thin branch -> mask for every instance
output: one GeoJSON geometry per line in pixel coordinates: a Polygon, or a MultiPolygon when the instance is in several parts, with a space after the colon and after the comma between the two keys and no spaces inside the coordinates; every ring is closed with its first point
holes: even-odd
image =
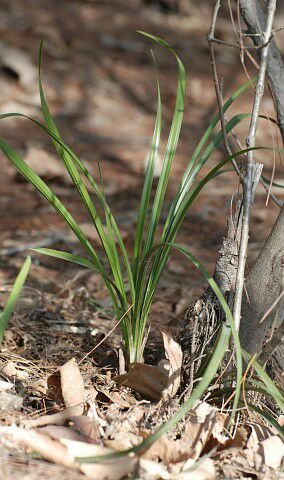
{"type": "MultiPolygon", "coordinates": [[[[214,37],[217,18],[221,3],[219,0],[217,0],[215,6],[212,18],[208,39],[210,51],[211,64],[213,77],[216,95],[220,117],[220,121],[224,140],[224,146],[228,154],[231,156],[233,152],[232,151],[228,138],[226,130],[227,120],[223,110],[223,104],[222,91],[218,75],[215,56],[214,43],[216,39],[214,37]]],[[[271,199],[276,203],[276,204],[280,209],[282,207],[282,203],[277,199],[275,195],[270,192],[271,199]]],[[[232,163],[235,170],[239,176],[241,181],[240,170],[237,164],[233,158],[232,163]]],[[[236,142],[241,149],[245,149],[238,140],[237,136],[232,129],[232,134],[236,142]]],[[[267,193],[269,193],[269,187],[265,183],[261,177],[260,182],[263,187],[267,193]]],[[[243,155],[244,159],[246,159],[246,155],[243,155]]],[[[239,44],[237,48],[240,48],[239,44]]]]}
{"type": "Polygon", "coordinates": [[[264,365],[266,364],[269,359],[281,344],[283,340],[284,334],[284,313],[283,309],[284,281],[284,255],[282,258],[282,271],[281,292],[279,296],[259,323],[262,323],[269,313],[274,309],[277,304],[278,306],[271,328],[271,332],[269,337],[264,346],[259,357],[259,361],[264,365]]]}
{"type": "Polygon", "coordinates": [[[265,344],[259,357],[259,362],[263,365],[265,365],[269,359],[277,349],[281,343],[283,339],[284,335],[284,318],[282,318],[281,321],[280,325],[273,334],[272,338],[265,344]]]}
{"type": "MultiPolygon", "coordinates": [[[[234,308],[233,312],[235,321],[236,328],[239,329],[241,315],[242,301],[244,286],[245,268],[249,235],[249,231],[250,215],[253,202],[253,185],[255,182],[255,175],[260,177],[262,166],[254,162],[252,149],[247,155],[246,174],[244,178],[243,212],[243,216],[237,273],[234,308]]],[[[263,95],[269,48],[269,43],[261,51],[260,66],[258,79],[255,91],[254,101],[250,125],[249,132],[246,142],[248,148],[254,147],[257,128],[261,100],[263,95]]],[[[267,43],[271,35],[276,8],[277,0],[269,0],[266,29],[263,36],[263,44],[267,43]]]]}
{"type": "MultiPolygon", "coordinates": [[[[269,186],[268,187],[262,177],[260,177],[260,183],[264,189],[273,201],[274,201],[276,205],[280,208],[283,206],[283,202],[277,198],[275,194],[272,193],[269,186]]],[[[231,133],[234,140],[236,144],[239,148],[240,150],[244,150],[244,147],[238,137],[233,128],[231,132],[231,133]]],[[[243,154],[242,158],[246,159],[246,154],[243,154]]],[[[224,115],[226,123],[227,125],[227,122],[226,115],[224,115]]]]}
{"type": "MultiPolygon", "coordinates": [[[[267,65],[266,75],[270,86],[277,114],[278,124],[282,137],[284,143],[284,62],[280,51],[274,38],[270,43],[267,65]]],[[[243,19],[248,29],[247,36],[250,36],[253,42],[256,46],[263,45],[264,39],[262,32],[266,30],[266,24],[267,18],[263,8],[259,0],[235,0],[238,7],[238,17],[242,16],[243,19]]],[[[262,50],[257,51],[259,58],[262,50]]],[[[241,34],[241,25],[239,30],[241,34]]],[[[242,42],[242,34],[240,39],[242,42]]]]}
{"type": "MultiPolygon", "coordinates": [[[[219,112],[220,116],[220,120],[224,142],[224,146],[230,157],[232,155],[232,151],[230,147],[226,130],[226,123],[224,115],[222,96],[220,84],[217,71],[215,55],[214,44],[214,37],[216,25],[218,14],[221,4],[221,0],[216,0],[216,1],[212,17],[212,20],[208,36],[209,47],[210,49],[211,64],[214,83],[219,112]]],[[[236,161],[232,158],[232,163],[237,173],[240,178],[240,171],[236,161]]]]}
{"type": "MultiPolygon", "coordinates": [[[[246,45],[243,45],[243,48],[247,50],[260,50],[267,46],[275,37],[275,33],[284,29],[284,27],[280,27],[280,28],[273,30],[271,36],[265,44],[259,45],[250,46],[246,45]]],[[[215,36],[210,37],[210,41],[220,45],[225,46],[232,48],[240,49],[240,42],[234,44],[220,39],[215,37],[215,36]]],[[[264,32],[256,33],[258,34],[253,34],[245,32],[239,32],[239,36],[245,37],[249,37],[262,36],[264,32]]]]}

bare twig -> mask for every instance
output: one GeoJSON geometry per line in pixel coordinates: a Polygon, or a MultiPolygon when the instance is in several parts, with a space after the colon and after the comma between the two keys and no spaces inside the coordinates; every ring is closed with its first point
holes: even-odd
{"type": "Polygon", "coordinates": [[[262,323],[265,319],[271,312],[276,306],[278,307],[275,314],[274,319],[272,323],[271,330],[269,337],[264,346],[259,357],[260,362],[265,365],[269,359],[281,344],[283,340],[284,334],[284,311],[283,306],[284,284],[284,255],[282,258],[282,271],[281,292],[278,297],[262,318],[259,323],[262,323]]]}
{"type": "MultiPolygon", "coordinates": [[[[267,63],[267,77],[271,90],[276,109],[279,129],[284,143],[284,63],[279,49],[274,39],[271,39],[267,63]]],[[[262,45],[269,37],[266,36],[265,41],[262,32],[266,31],[266,15],[259,0],[236,0],[238,7],[238,15],[241,15],[248,29],[247,36],[250,36],[255,45],[262,45]]],[[[258,50],[259,57],[261,57],[262,50],[258,50]]],[[[268,3],[267,11],[269,12],[269,5],[268,3]]]]}
{"type": "MultiPolygon", "coordinates": [[[[259,45],[250,46],[246,45],[242,45],[245,50],[260,50],[267,46],[274,38],[275,37],[275,33],[284,29],[284,27],[282,27],[277,29],[273,30],[271,36],[265,44],[259,45]]],[[[231,48],[241,49],[240,48],[240,43],[235,43],[235,44],[228,42],[225,41],[215,37],[216,36],[212,36],[211,38],[211,42],[213,42],[217,44],[231,48]]],[[[249,37],[256,36],[261,36],[263,33],[254,34],[239,32],[239,37],[241,36],[245,37],[246,36],[251,36],[249,37]]]]}
{"type": "MultiPolygon", "coordinates": [[[[208,36],[208,40],[210,49],[211,64],[214,83],[216,95],[220,117],[220,121],[223,135],[224,145],[226,150],[231,157],[232,151],[230,147],[226,130],[226,122],[224,116],[222,97],[221,89],[217,71],[215,56],[214,45],[214,37],[217,18],[218,14],[221,4],[221,0],[216,0],[216,1],[213,13],[212,20],[208,36]]],[[[240,171],[236,162],[233,158],[232,163],[238,175],[240,176],[240,171]]]]}
{"type": "Polygon", "coordinates": [[[282,318],[279,326],[273,334],[273,335],[269,341],[265,344],[259,357],[259,362],[263,365],[265,365],[269,359],[277,349],[281,343],[282,340],[284,336],[284,318],[282,318]]]}
{"type": "MultiPolygon", "coordinates": [[[[212,72],[213,76],[216,95],[220,117],[220,121],[224,140],[224,146],[229,155],[233,154],[228,138],[226,130],[227,121],[223,110],[223,106],[222,91],[218,75],[215,57],[214,43],[216,40],[214,36],[215,34],[215,30],[218,13],[221,5],[221,0],[216,0],[215,6],[212,18],[210,29],[208,36],[208,40],[210,49],[210,53],[212,72]]],[[[282,203],[277,199],[275,195],[270,192],[271,199],[276,203],[276,204],[280,209],[282,207],[282,203]]],[[[240,170],[235,160],[233,158],[232,163],[235,170],[240,178],[240,170]]],[[[232,134],[236,142],[241,149],[245,149],[238,140],[234,130],[232,130],[232,134]]],[[[260,182],[263,187],[268,194],[269,192],[270,190],[261,177],[260,182]]],[[[246,159],[246,155],[242,156],[246,159]]],[[[240,48],[240,45],[237,47],[240,48]]],[[[242,181],[242,178],[239,180],[242,181]]]]}
{"type": "MultiPolygon", "coordinates": [[[[270,190],[270,187],[266,185],[266,184],[262,177],[260,177],[260,183],[264,189],[278,207],[280,208],[283,206],[283,202],[276,197],[270,190]]],[[[240,150],[244,150],[244,147],[238,137],[234,130],[232,129],[231,134],[232,132],[232,136],[236,144],[239,148],[240,150]]],[[[243,157],[246,161],[246,154],[244,154],[243,157]]],[[[226,115],[224,115],[226,123],[227,123],[226,115]]]]}
{"type": "MultiPolygon", "coordinates": [[[[244,178],[243,213],[243,217],[240,244],[238,265],[236,283],[234,308],[233,312],[235,321],[236,328],[238,329],[240,324],[241,314],[242,300],[244,285],[245,268],[249,235],[249,230],[250,216],[253,200],[253,185],[260,176],[262,167],[254,162],[252,149],[247,154],[246,174],[244,178]]],[[[259,75],[255,91],[254,101],[248,137],[246,143],[248,148],[254,147],[257,128],[260,105],[264,90],[265,77],[269,48],[268,43],[261,51],[259,75]]],[[[266,29],[263,35],[263,43],[266,44],[271,35],[275,13],[277,0],[269,0],[266,29]]]]}
{"type": "Polygon", "coordinates": [[[283,297],[284,295],[284,290],[282,290],[280,294],[276,300],[275,300],[271,306],[263,316],[259,322],[260,324],[264,322],[264,321],[270,314],[278,304],[283,297]]]}

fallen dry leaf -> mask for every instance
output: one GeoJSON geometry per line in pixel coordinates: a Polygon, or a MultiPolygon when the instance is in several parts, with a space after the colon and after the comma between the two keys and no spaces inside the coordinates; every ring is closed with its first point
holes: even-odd
{"type": "Polygon", "coordinates": [[[213,480],[216,478],[216,474],[213,459],[207,458],[199,464],[194,469],[194,461],[190,459],[184,464],[183,471],[173,478],[176,480],[213,480]]]}
{"type": "MultiPolygon", "coordinates": [[[[90,478],[97,480],[118,480],[132,473],[136,467],[138,461],[135,457],[126,456],[124,457],[106,461],[104,463],[94,464],[81,463],[79,467],[81,471],[90,478]]],[[[62,443],[66,446],[68,454],[74,458],[102,455],[115,452],[114,450],[107,448],[66,439],[62,439],[62,443]]]]}
{"type": "Polygon", "coordinates": [[[97,422],[94,418],[92,418],[82,415],[78,416],[77,416],[69,418],[69,426],[74,430],[88,438],[88,442],[93,443],[98,443],[101,436],[99,426],[97,422]]]}
{"type": "Polygon", "coordinates": [[[130,408],[135,405],[137,404],[137,400],[132,396],[124,392],[111,391],[104,389],[99,389],[98,392],[99,396],[98,397],[98,402],[105,400],[105,401],[109,401],[109,400],[122,408],[130,408]]]}
{"type": "Polygon", "coordinates": [[[168,376],[166,372],[158,367],[138,362],[134,362],[129,365],[129,369],[128,373],[121,375],[116,376],[114,379],[118,384],[128,387],[137,392],[141,394],[144,398],[155,401],[159,401],[162,397],[162,393],[167,386],[168,380],[168,376]]]}
{"type": "Polygon", "coordinates": [[[225,443],[224,448],[228,449],[237,448],[243,448],[246,446],[248,438],[248,432],[246,428],[242,426],[238,427],[233,438],[229,438],[225,443]]]}
{"type": "Polygon", "coordinates": [[[27,427],[30,428],[40,427],[50,425],[55,425],[60,426],[65,424],[67,420],[68,420],[74,417],[74,407],[70,407],[54,414],[52,414],[44,415],[34,419],[30,419],[22,423],[27,427]]]}
{"type": "Polygon", "coordinates": [[[203,461],[195,466],[195,461],[191,459],[184,464],[179,464],[181,465],[177,468],[172,469],[172,465],[169,471],[163,463],[159,463],[149,460],[142,458],[139,463],[140,471],[143,475],[143,478],[147,478],[147,480],[214,480],[216,477],[216,473],[213,460],[208,458],[203,461]]]}
{"type": "Polygon", "coordinates": [[[26,430],[13,426],[11,427],[0,427],[1,436],[5,437],[13,442],[14,445],[20,445],[30,449],[39,453],[46,459],[55,463],[69,467],[74,465],[74,460],[68,453],[66,447],[57,440],[52,439],[49,435],[38,432],[34,430],[26,430]]]}
{"type": "Polygon", "coordinates": [[[136,464],[138,462],[130,458],[125,460],[125,458],[120,458],[110,463],[96,464],[89,464],[85,463],[80,466],[80,470],[89,478],[96,480],[119,480],[125,478],[135,470],[136,464]]]}
{"type": "MultiPolygon", "coordinates": [[[[179,461],[190,459],[197,460],[200,456],[206,445],[210,440],[210,449],[219,444],[219,441],[213,435],[214,424],[218,423],[217,416],[217,409],[213,407],[205,402],[200,402],[192,411],[179,441],[179,446],[180,456],[179,461]]],[[[219,424],[216,429],[219,433],[221,427],[219,424]]]]}
{"type": "Polygon", "coordinates": [[[13,382],[12,384],[11,382],[6,380],[1,380],[0,378],[0,392],[11,390],[15,389],[14,388],[13,382]]]}
{"type": "MultiPolygon", "coordinates": [[[[81,471],[89,478],[96,480],[119,480],[134,472],[138,462],[136,458],[128,456],[107,461],[98,464],[76,463],[76,458],[82,457],[102,455],[115,452],[113,450],[105,447],[101,447],[81,441],[74,440],[67,438],[53,439],[48,433],[40,433],[34,430],[26,430],[15,427],[0,427],[0,435],[12,441],[14,445],[20,445],[37,452],[45,459],[61,465],[75,468],[81,471]]],[[[58,435],[53,428],[52,430],[48,426],[49,433],[54,437],[58,435]]],[[[62,432],[66,437],[65,428],[62,432]]]]}
{"type": "Polygon", "coordinates": [[[23,403],[23,399],[21,396],[5,391],[0,391],[0,411],[8,411],[12,412],[14,410],[21,410],[23,403]]]}
{"type": "Polygon", "coordinates": [[[282,440],[278,436],[274,435],[264,440],[260,443],[259,448],[263,450],[264,458],[264,464],[269,467],[275,470],[279,469],[283,463],[284,455],[284,445],[282,440]]]}
{"type": "Polygon", "coordinates": [[[183,356],[181,347],[172,337],[168,332],[162,331],[162,334],[164,345],[166,357],[169,362],[170,367],[169,372],[168,384],[166,388],[163,392],[163,398],[166,400],[173,397],[177,392],[180,385],[180,377],[182,361],[183,356]]]}
{"type": "Polygon", "coordinates": [[[72,440],[77,441],[81,441],[89,443],[86,438],[86,437],[77,432],[73,429],[66,426],[52,425],[48,425],[37,429],[37,432],[40,433],[48,435],[50,437],[55,440],[62,440],[63,438],[72,440]]]}
{"type": "Polygon", "coordinates": [[[75,359],[72,358],[60,368],[61,386],[63,399],[67,408],[71,406],[74,410],[73,416],[80,415],[83,413],[85,401],[86,401],[86,394],[84,388],[84,382],[77,363],[75,359]]]}
{"type": "Polygon", "coordinates": [[[157,440],[143,455],[143,459],[151,461],[162,461],[165,466],[170,464],[180,462],[181,454],[179,441],[172,440],[165,436],[163,436],[157,440]]]}
{"type": "Polygon", "coordinates": [[[51,415],[45,415],[41,417],[27,421],[25,426],[36,427],[54,424],[55,425],[64,425],[67,420],[73,417],[79,416],[83,414],[85,402],[86,402],[86,394],[82,377],[76,360],[74,358],[65,363],[60,369],[58,378],[58,372],[55,372],[48,381],[49,389],[55,398],[63,400],[66,406],[64,410],[51,415]]]}
{"type": "Polygon", "coordinates": [[[272,436],[273,434],[270,428],[264,425],[256,423],[251,423],[249,426],[251,432],[247,443],[247,448],[250,448],[255,449],[259,443],[268,438],[272,436]]]}
{"type": "Polygon", "coordinates": [[[223,433],[225,421],[227,416],[219,412],[213,407],[205,402],[200,402],[191,413],[187,420],[184,430],[181,434],[180,439],[170,439],[164,436],[159,439],[143,454],[143,458],[150,460],[160,460],[166,465],[175,464],[186,461],[191,458],[192,462],[197,461],[205,448],[207,452],[215,447],[219,448],[224,446],[229,438],[223,433]]]}
{"type": "Polygon", "coordinates": [[[128,387],[139,393],[145,398],[154,401],[167,400],[175,395],[180,385],[180,373],[182,361],[182,351],[180,345],[174,341],[170,334],[163,331],[162,333],[163,337],[165,352],[167,359],[164,359],[159,362],[158,366],[153,366],[138,362],[134,362],[130,364],[128,373],[116,376],[114,379],[118,384],[128,387]]]}
{"type": "Polygon", "coordinates": [[[10,361],[1,369],[1,373],[2,373],[9,378],[13,378],[19,380],[26,380],[29,378],[29,374],[27,370],[22,366],[22,368],[14,362],[10,361]]]}
{"type": "Polygon", "coordinates": [[[147,480],[170,480],[170,474],[166,468],[163,464],[164,463],[159,463],[149,460],[142,458],[141,457],[139,464],[139,473],[143,475],[142,479],[143,478],[147,478],[147,480]]]}

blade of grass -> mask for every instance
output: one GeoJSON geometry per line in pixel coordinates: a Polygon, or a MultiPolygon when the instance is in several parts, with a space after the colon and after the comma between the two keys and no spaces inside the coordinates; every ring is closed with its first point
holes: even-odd
{"type": "MultiPolygon", "coordinates": [[[[156,250],[161,250],[161,248],[171,249],[173,248],[181,253],[195,265],[206,279],[210,286],[211,286],[214,293],[218,293],[217,297],[219,300],[220,294],[219,287],[216,288],[215,281],[211,282],[211,277],[206,270],[191,253],[187,248],[178,244],[173,243],[169,244],[159,244],[154,246],[143,261],[143,264],[141,268],[141,281],[142,285],[148,282],[145,274],[146,272],[147,263],[156,250]]],[[[242,351],[237,330],[236,329],[233,317],[231,311],[227,309],[227,304],[222,296],[222,301],[220,304],[226,314],[228,320],[232,331],[235,349],[236,349],[237,377],[236,382],[235,395],[232,410],[232,418],[234,417],[238,404],[241,390],[242,374],[242,351]]],[[[139,343],[142,343],[141,333],[144,329],[140,329],[139,343]]]]}
{"type": "Polygon", "coordinates": [[[250,403],[247,403],[250,409],[254,411],[266,421],[273,427],[275,428],[283,440],[284,440],[284,428],[280,426],[278,422],[270,415],[266,412],[262,410],[258,407],[257,406],[250,403]]]}
{"type": "Polygon", "coordinates": [[[123,298],[119,289],[109,276],[105,275],[99,270],[96,267],[91,261],[85,258],[78,255],[72,254],[68,252],[59,251],[54,249],[44,248],[36,248],[30,249],[37,253],[67,261],[93,270],[100,274],[103,277],[105,277],[105,280],[110,283],[117,294],[122,305],[123,303],[123,298]]]}
{"type": "Polygon", "coordinates": [[[280,184],[276,182],[271,182],[270,179],[266,178],[265,176],[261,175],[262,180],[263,180],[266,185],[270,185],[270,184],[275,187],[282,188],[284,188],[284,184],[280,184]]]}
{"type": "Polygon", "coordinates": [[[160,175],[152,209],[151,215],[146,235],[143,251],[143,255],[151,248],[153,244],[157,226],[163,205],[171,168],[173,160],[175,156],[181,128],[184,110],[186,83],[186,75],[183,63],[168,43],[156,36],[143,32],[138,32],[165,48],[173,54],[177,62],[178,68],[178,81],[175,106],[172,122],[167,144],[162,170],[160,175]]]}
{"type": "MultiPolygon", "coordinates": [[[[120,289],[124,302],[126,308],[127,304],[127,301],[121,269],[115,243],[111,241],[112,236],[110,237],[107,235],[94,205],[72,158],[66,150],[55,140],[53,140],[54,145],[68,172],[93,222],[105,251],[115,280],[120,289]]],[[[43,46],[43,42],[41,42],[39,53],[39,87],[42,110],[47,128],[53,133],[55,137],[61,139],[60,134],[52,116],[50,113],[46,100],[41,79],[41,70],[43,46]]]]}
{"type": "Polygon", "coordinates": [[[30,269],[31,263],[31,259],[29,255],[25,261],[20,270],[12,288],[12,290],[9,296],[3,311],[1,312],[0,317],[0,343],[2,342],[5,330],[7,326],[9,320],[14,310],[16,304],[25,282],[30,269]]]}
{"type": "MultiPolygon", "coordinates": [[[[184,197],[193,183],[201,169],[210,157],[214,151],[222,142],[223,138],[223,134],[221,129],[213,138],[198,161],[196,165],[189,170],[187,174],[183,176],[175,196],[172,203],[165,226],[165,230],[170,228],[170,223],[184,197]]],[[[237,114],[228,122],[226,126],[226,130],[227,134],[243,120],[251,116],[248,114],[237,114]]]]}
{"type": "Polygon", "coordinates": [[[154,167],[156,162],[160,140],[162,111],[160,89],[157,77],[157,109],[155,125],[152,142],[146,169],[144,182],[138,215],[134,246],[133,269],[133,274],[136,281],[137,279],[137,274],[139,267],[139,260],[141,253],[144,230],[149,204],[154,174],[154,167]]]}
{"type": "MultiPolygon", "coordinates": [[[[188,192],[180,205],[173,222],[169,231],[163,233],[161,244],[171,244],[174,240],[180,226],[190,206],[201,190],[216,174],[221,168],[233,158],[242,155],[249,150],[245,149],[234,154],[226,158],[211,170],[194,188],[192,192],[188,192]]],[[[136,306],[137,312],[142,311],[148,312],[150,308],[154,294],[156,290],[158,282],[168,259],[170,251],[170,246],[165,248],[161,248],[157,253],[151,270],[151,274],[147,282],[147,287],[144,291],[141,282],[141,275],[140,277],[140,281],[137,282],[137,291],[136,293],[137,297],[136,306]]],[[[255,149],[270,149],[267,147],[252,147],[255,149]]]]}
{"type": "MultiPolygon", "coordinates": [[[[195,403],[204,393],[212,381],[227,350],[231,333],[231,328],[228,322],[223,322],[213,353],[203,377],[199,382],[192,392],[190,396],[173,416],[155,432],[137,446],[118,452],[110,454],[91,457],[86,457],[76,458],[76,461],[86,463],[96,463],[103,462],[109,459],[113,459],[133,453],[137,453],[149,447],[159,439],[162,435],[166,433],[178,423],[186,414],[195,403]]],[[[194,256],[190,254],[189,258],[205,277],[219,300],[222,307],[227,318],[230,316],[232,321],[232,315],[226,301],[223,296],[214,280],[206,270],[194,256]]]]}
{"type": "MultiPolygon", "coordinates": [[[[114,282],[109,277],[99,270],[96,267],[91,261],[83,257],[69,253],[47,248],[35,248],[31,250],[38,253],[56,258],[63,260],[94,270],[102,276],[106,283],[110,285],[115,293],[116,293],[120,303],[122,305],[124,304],[124,300],[121,294],[120,290],[114,282]]],[[[132,346],[132,337],[131,328],[128,317],[125,317],[120,323],[125,344],[127,352],[131,350],[132,346]]],[[[115,311],[117,316],[122,313],[120,309],[114,305],[115,311]]],[[[116,302],[117,306],[118,304],[117,300],[116,302]]]]}
{"type": "MultiPolygon", "coordinates": [[[[7,158],[21,174],[25,177],[27,181],[33,185],[36,189],[54,208],[62,217],[75,234],[96,267],[104,276],[106,278],[105,272],[99,259],[95,251],[90,243],[71,214],[70,213],[58,198],[39,176],[25,163],[12,147],[1,138],[0,139],[0,148],[7,158]]],[[[106,285],[114,304],[115,309],[119,312],[119,308],[115,298],[113,290],[110,284],[106,281],[106,285]]]]}
{"type": "MultiPolygon", "coordinates": [[[[252,366],[260,379],[266,387],[268,392],[275,400],[283,412],[284,410],[284,397],[280,391],[263,368],[255,358],[252,362],[252,366]]],[[[251,361],[251,357],[248,353],[243,350],[242,349],[242,353],[245,360],[247,362],[251,361]]]]}
{"type": "Polygon", "coordinates": [[[131,294],[133,303],[135,296],[135,292],[130,263],[128,257],[124,243],[114,217],[97,183],[80,160],[75,154],[64,142],[61,138],[59,138],[44,125],[35,119],[26,115],[16,112],[12,112],[14,113],[9,113],[0,115],[0,120],[2,119],[14,117],[20,117],[28,119],[46,133],[66,151],[72,158],[74,162],[87,179],[92,187],[101,204],[104,209],[108,214],[111,220],[112,227],[122,253],[128,276],[131,294]]]}

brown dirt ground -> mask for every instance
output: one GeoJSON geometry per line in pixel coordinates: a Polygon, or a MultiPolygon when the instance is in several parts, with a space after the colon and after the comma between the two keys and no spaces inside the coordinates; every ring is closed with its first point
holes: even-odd
{"type": "MultiPolygon", "coordinates": [[[[2,0],[0,7],[0,112],[17,111],[38,116],[40,111],[36,78],[37,54],[40,41],[44,38],[43,78],[50,106],[64,138],[98,176],[97,158],[100,159],[106,193],[125,235],[127,246],[131,249],[137,209],[143,178],[143,170],[152,132],[156,107],[155,71],[149,50],[151,44],[135,32],[139,29],[154,33],[170,41],[184,62],[188,75],[187,105],[178,153],[174,163],[168,198],[172,195],[196,143],[216,108],[206,37],[210,20],[209,2],[205,2],[186,17],[160,10],[151,5],[143,6],[139,0],[112,1],[52,0],[2,0]],[[25,53],[27,65],[18,61],[15,67],[2,51],[25,53]]],[[[109,302],[101,281],[96,274],[84,274],[73,266],[33,254],[33,263],[19,311],[10,324],[0,358],[2,365],[9,360],[21,363],[23,369],[38,371],[38,382],[50,372],[73,356],[80,360],[114,325],[109,302]],[[70,327],[79,327],[79,333],[72,333],[70,327]]],[[[80,253],[80,248],[63,223],[41,197],[16,174],[7,161],[1,155],[0,196],[0,291],[2,303],[29,248],[41,244],[80,253]]],[[[223,233],[232,195],[238,191],[236,175],[230,173],[215,179],[200,196],[184,223],[177,241],[185,244],[212,272],[223,233]]],[[[151,312],[152,333],[148,350],[148,362],[155,361],[157,356],[151,347],[160,345],[159,328],[170,327],[175,334],[182,323],[182,312],[203,290],[205,285],[195,270],[178,255],[173,254],[166,269],[151,312]]],[[[23,456],[8,459],[5,451],[0,459],[7,468],[6,478],[45,478],[80,479],[80,474],[23,456]]],[[[1,135],[24,155],[32,148],[53,152],[49,139],[24,119],[1,120],[1,135]]],[[[249,262],[253,261],[277,214],[277,209],[271,200],[265,207],[265,194],[259,187],[252,219],[249,262]]],[[[164,52],[155,48],[164,107],[164,142],[170,123],[176,84],[176,67],[173,59],[164,52]]],[[[117,369],[117,349],[120,335],[116,332],[83,365],[88,382],[117,369]]],[[[237,50],[218,48],[218,65],[224,80],[224,96],[246,81],[237,50]]],[[[60,170],[48,172],[51,186],[68,207],[74,216],[82,222],[88,221],[78,198],[60,170]]],[[[24,412],[31,415],[46,408],[44,394],[34,388],[34,378],[29,377],[24,412]]],[[[226,12],[219,23],[218,35],[227,41],[232,40],[231,25],[226,12]]],[[[258,133],[258,144],[272,145],[271,130],[261,120],[258,133]]],[[[251,90],[231,108],[231,113],[248,112],[252,95],[251,90]]],[[[268,177],[272,170],[273,160],[271,154],[258,154],[268,177]]],[[[266,94],[262,112],[273,115],[273,104],[266,94]]],[[[276,176],[281,182],[284,175],[283,163],[277,159],[276,176]]],[[[248,123],[237,129],[241,139],[245,139],[248,123]]],[[[211,165],[225,156],[221,147],[215,155],[211,165]]],[[[281,189],[275,189],[275,193],[281,198],[281,189]]],[[[280,45],[284,34],[279,32],[280,45]]]]}

